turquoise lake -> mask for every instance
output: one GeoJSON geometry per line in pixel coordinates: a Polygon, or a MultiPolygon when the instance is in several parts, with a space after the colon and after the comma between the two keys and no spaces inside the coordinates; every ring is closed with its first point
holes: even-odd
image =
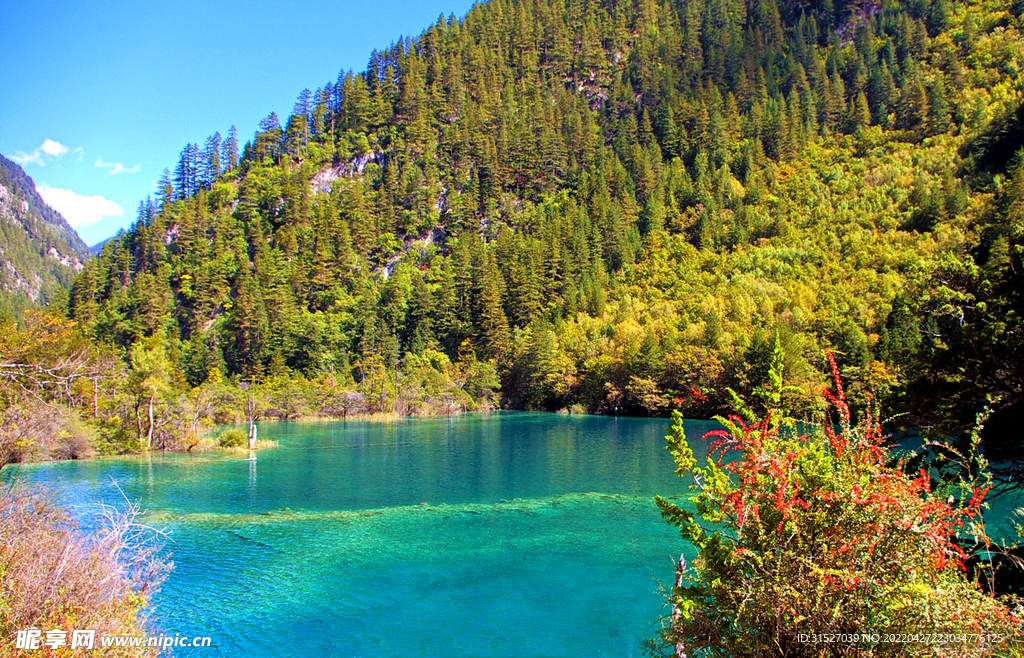
{"type": "MultiPolygon", "coordinates": [[[[687,483],[678,477],[664,446],[667,420],[504,412],[448,418],[370,422],[262,423],[259,437],[278,441],[280,446],[259,452],[256,463],[225,454],[162,454],[7,468],[4,473],[51,486],[86,528],[95,522],[98,501],[116,505],[121,497],[113,483],[148,510],[145,522],[169,533],[166,549],[176,566],[154,601],[153,624],[160,633],[211,636],[214,648],[179,650],[177,655],[382,657],[391,655],[459,657],[642,656],[644,640],[655,637],[665,610],[659,587],[672,585],[673,565],[684,545],[676,530],[662,522],[653,495],[688,495],[687,483]]],[[[698,438],[716,423],[688,423],[688,436],[698,438]]]]}

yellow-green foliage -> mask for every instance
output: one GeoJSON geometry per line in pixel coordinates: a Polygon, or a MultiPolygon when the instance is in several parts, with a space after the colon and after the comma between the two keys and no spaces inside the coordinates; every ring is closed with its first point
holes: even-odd
{"type": "Polygon", "coordinates": [[[240,447],[245,445],[247,441],[246,432],[239,428],[229,428],[220,432],[218,436],[218,446],[227,448],[240,447]]]}
{"type": "Polygon", "coordinates": [[[163,331],[182,389],[220,377],[274,382],[270,414],[284,419],[325,412],[448,413],[493,405],[499,380],[504,404],[516,408],[585,408],[590,412],[663,414],[673,407],[705,417],[727,407],[726,387],[746,393],[765,373],[776,333],[787,350],[786,376],[803,391],[793,404],[823,410],[816,397],[821,349],[834,348],[844,372],[859,382],[850,398],[862,405],[869,390],[886,395],[912,379],[910,365],[935,313],[914,303],[948,258],[965,260],[987,248],[983,228],[1000,197],[1004,173],[980,169],[976,155],[993,124],[1017,109],[1024,89],[1020,7],[1016,0],[855,3],[664,3],[619,5],[545,0],[535,3],[478,3],[464,19],[432,25],[412,45],[389,49],[362,74],[349,74],[299,102],[309,116],[267,117],[245,151],[202,179],[164,180],[158,203],[146,203],[131,234],[110,243],[73,284],[70,309],[90,335],[124,348],[163,331]],[[331,390],[315,399],[306,383],[332,380],[331,390]]]}

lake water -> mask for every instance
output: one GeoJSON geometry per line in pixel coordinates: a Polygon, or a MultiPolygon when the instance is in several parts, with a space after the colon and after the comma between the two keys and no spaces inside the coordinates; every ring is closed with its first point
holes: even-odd
{"type": "MultiPolygon", "coordinates": [[[[213,648],[177,651],[178,655],[383,657],[392,655],[458,657],[641,656],[643,640],[656,636],[665,601],[658,587],[672,585],[674,560],[685,545],[676,531],[662,521],[652,497],[689,494],[664,448],[667,420],[503,412],[450,418],[370,422],[260,424],[260,437],[279,441],[279,447],[259,452],[255,464],[236,454],[164,454],[8,468],[3,473],[50,485],[86,528],[95,522],[96,501],[116,504],[121,497],[113,483],[148,510],[145,522],[168,532],[174,569],[154,601],[153,625],[162,633],[212,637],[213,648]]],[[[716,423],[689,423],[688,435],[696,439],[716,423]]]]}

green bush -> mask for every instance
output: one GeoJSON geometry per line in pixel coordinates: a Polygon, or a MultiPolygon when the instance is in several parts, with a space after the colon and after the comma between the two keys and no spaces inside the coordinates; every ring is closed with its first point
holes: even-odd
{"type": "Polygon", "coordinates": [[[680,475],[691,475],[698,494],[694,499],[696,515],[658,496],[657,502],[663,514],[697,550],[692,566],[681,560],[671,598],[673,614],[661,632],[662,648],[673,654],[708,656],[956,656],[1004,655],[1018,638],[1021,621],[1017,601],[986,595],[966,574],[963,563],[967,556],[954,536],[984,537],[981,507],[987,488],[966,488],[958,501],[932,490],[931,477],[923,470],[914,478],[890,463],[879,423],[870,415],[854,426],[834,361],[835,392],[825,391],[839,418],[812,435],[800,435],[779,407],[782,398],[781,351],[777,349],[771,370],[771,388],[759,389],[770,410],[757,417],[736,397],[739,415],[720,420],[727,429],[714,431],[707,466],[700,469],[684,435],[681,415],[675,411],[667,440],[680,475]]]}
{"type": "Polygon", "coordinates": [[[245,431],[239,428],[230,428],[222,431],[218,436],[218,444],[222,447],[241,447],[247,444],[247,436],[245,431]]]}

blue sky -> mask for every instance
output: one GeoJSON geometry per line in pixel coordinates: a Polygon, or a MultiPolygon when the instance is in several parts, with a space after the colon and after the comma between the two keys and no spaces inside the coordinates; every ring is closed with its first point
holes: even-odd
{"type": "Polygon", "coordinates": [[[0,71],[0,153],[20,163],[49,202],[67,218],[90,246],[133,222],[139,202],[153,192],[162,168],[172,168],[187,142],[202,142],[217,130],[224,136],[232,124],[238,128],[240,143],[251,138],[259,120],[275,110],[284,122],[302,88],[313,89],[335,79],[341,69],[363,70],[373,49],[382,49],[403,35],[416,36],[443,14],[461,16],[473,5],[469,0],[346,0],[324,3],[251,2],[73,1],[40,0],[5,4],[0,33],[3,55],[0,71]]]}

